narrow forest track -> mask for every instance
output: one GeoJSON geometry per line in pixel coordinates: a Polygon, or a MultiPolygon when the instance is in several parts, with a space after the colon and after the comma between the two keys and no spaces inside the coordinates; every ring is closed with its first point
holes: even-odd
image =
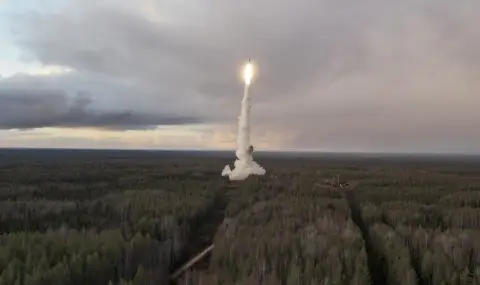
{"type": "Polygon", "coordinates": [[[213,244],[212,244],[201,252],[199,253],[186,263],[174,272],[171,274],[170,278],[173,282],[174,281],[186,271],[188,270],[198,262],[203,259],[204,255],[205,256],[213,250],[214,246],[213,244]]]}
{"type": "MultiPolygon", "coordinates": [[[[225,214],[225,210],[228,204],[228,200],[226,196],[227,187],[220,187],[215,194],[212,205],[200,218],[199,224],[193,228],[189,235],[186,246],[184,250],[183,258],[176,261],[170,271],[173,273],[201,252],[212,245],[214,237],[219,227],[224,220],[225,214]]],[[[209,265],[210,258],[208,256],[194,263],[190,269],[201,270],[206,270],[209,265]]]]}
{"type": "Polygon", "coordinates": [[[351,213],[351,218],[360,230],[365,243],[366,251],[368,262],[368,267],[371,279],[372,285],[383,285],[387,284],[387,275],[385,271],[384,264],[383,260],[376,254],[371,240],[368,225],[366,225],[362,217],[361,212],[359,208],[359,204],[353,192],[354,190],[349,189],[345,191],[345,197],[349,205],[351,213]]]}

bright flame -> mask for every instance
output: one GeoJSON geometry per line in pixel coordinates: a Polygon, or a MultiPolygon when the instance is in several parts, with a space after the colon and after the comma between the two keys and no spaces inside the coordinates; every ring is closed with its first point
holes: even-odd
{"type": "Polygon", "coordinates": [[[250,85],[253,75],[253,66],[250,62],[246,64],[244,70],[244,80],[246,85],[250,85]]]}

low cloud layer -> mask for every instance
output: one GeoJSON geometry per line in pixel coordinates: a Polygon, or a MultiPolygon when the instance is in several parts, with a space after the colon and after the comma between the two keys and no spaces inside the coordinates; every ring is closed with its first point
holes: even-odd
{"type": "Polygon", "coordinates": [[[25,89],[0,89],[0,129],[28,129],[48,127],[88,127],[108,129],[141,129],[154,128],[159,125],[173,125],[192,124],[201,122],[200,118],[191,117],[174,114],[161,114],[140,112],[133,110],[99,110],[92,109],[92,101],[87,94],[76,94],[72,96],[67,96],[63,91],[49,90],[25,89]]]}
{"type": "Polygon", "coordinates": [[[259,131],[275,130],[277,143],[287,148],[382,151],[457,151],[480,152],[480,133],[475,123],[480,121],[480,113],[475,109],[480,103],[480,21],[476,13],[480,8],[480,2],[473,0],[455,2],[444,0],[368,1],[293,1],[281,0],[226,2],[207,0],[195,4],[185,0],[172,1],[154,0],[132,1],[89,1],[71,0],[62,8],[50,13],[32,10],[9,18],[16,46],[20,49],[25,60],[35,60],[47,65],[66,66],[75,71],[71,74],[27,79],[0,79],[0,110],[10,118],[0,115],[0,124],[3,128],[28,127],[35,121],[62,126],[92,125],[102,127],[141,128],[142,125],[188,123],[235,124],[242,92],[242,86],[236,73],[242,61],[251,56],[259,64],[259,75],[252,87],[254,123],[259,131]],[[46,117],[38,111],[20,120],[19,111],[6,111],[1,97],[15,103],[17,110],[30,110],[28,100],[12,100],[33,85],[37,87],[38,101],[58,103],[45,103],[46,117]],[[77,107],[75,97],[78,92],[89,94],[88,107],[77,107]],[[64,95],[47,94],[47,88],[64,95]],[[65,102],[55,96],[66,97],[65,102]]]}

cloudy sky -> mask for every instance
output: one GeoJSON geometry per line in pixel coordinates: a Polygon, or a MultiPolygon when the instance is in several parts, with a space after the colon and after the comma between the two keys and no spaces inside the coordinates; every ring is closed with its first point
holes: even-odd
{"type": "Polygon", "coordinates": [[[258,64],[258,74],[252,86],[253,144],[262,149],[304,149],[325,151],[414,152],[455,152],[480,153],[480,20],[480,1],[476,0],[363,0],[261,0],[197,0],[0,0],[0,147],[163,148],[230,149],[235,146],[236,124],[243,88],[239,72],[242,63],[250,56],[258,64]]]}

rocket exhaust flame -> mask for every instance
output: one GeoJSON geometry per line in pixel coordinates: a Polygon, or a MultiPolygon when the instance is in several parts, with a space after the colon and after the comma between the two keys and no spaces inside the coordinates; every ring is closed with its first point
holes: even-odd
{"type": "Polygon", "coordinates": [[[253,75],[253,65],[249,62],[245,65],[244,72],[244,79],[245,86],[243,99],[241,105],[241,112],[239,118],[239,122],[236,153],[237,159],[234,163],[234,169],[232,170],[229,165],[226,165],[222,172],[222,176],[228,176],[232,180],[244,180],[250,175],[264,175],[267,171],[253,160],[253,148],[250,143],[250,110],[251,106],[250,102],[249,89],[253,75]]]}
{"type": "Polygon", "coordinates": [[[253,75],[253,67],[251,63],[250,62],[246,64],[244,70],[244,77],[245,85],[249,86],[251,83],[251,82],[253,75]]]}

